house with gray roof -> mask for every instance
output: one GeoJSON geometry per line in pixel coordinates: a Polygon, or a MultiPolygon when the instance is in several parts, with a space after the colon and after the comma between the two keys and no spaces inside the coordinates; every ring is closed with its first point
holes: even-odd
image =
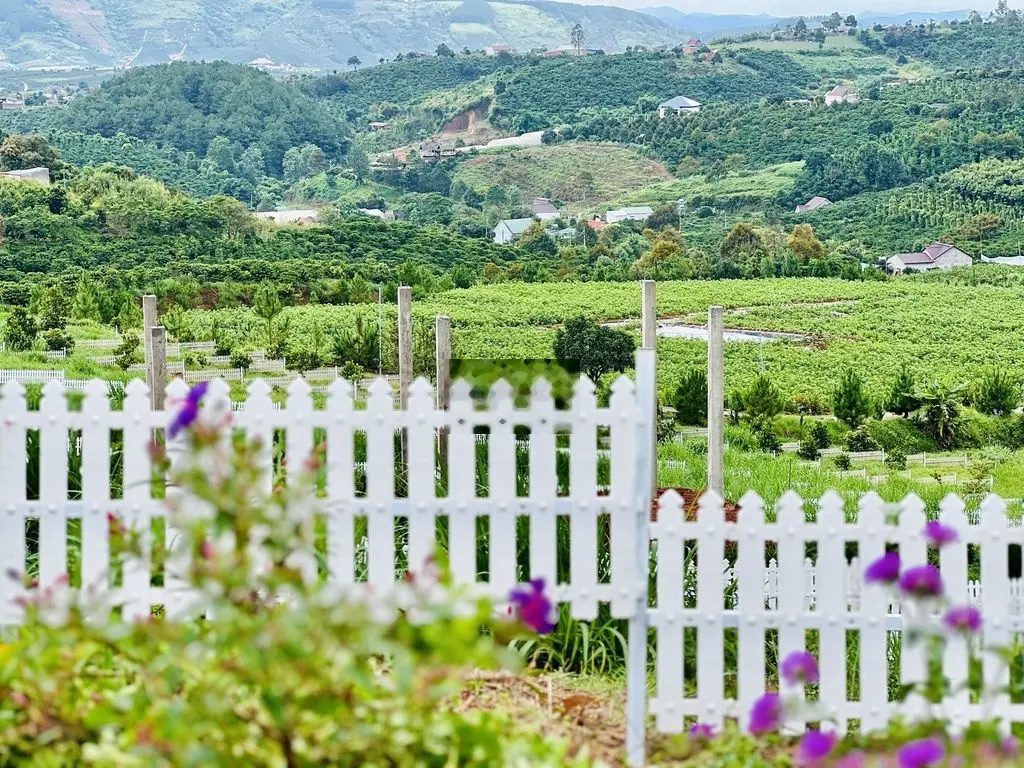
{"type": "Polygon", "coordinates": [[[534,218],[518,218],[518,219],[500,220],[492,232],[493,236],[493,241],[498,244],[509,244],[518,237],[525,233],[535,220],[534,218]]]}
{"type": "Polygon", "coordinates": [[[609,210],[606,214],[605,220],[607,224],[611,224],[629,220],[638,221],[644,221],[653,215],[653,209],[648,206],[635,206],[631,207],[626,207],[614,210],[609,210]]]}
{"type": "Polygon", "coordinates": [[[663,119],[670,114],[680,115],[689,114],[697,114],[700,110],[701,104],[697,101],[681,95],[661,103],[658,108],[659,117],[663,119]]]}
{"type": "Polygon", "coordinates": [[[826,198],[819,196],[815,196],[806,203],[802,204],[796,206],[795,211],[797,214],[809,212],[828,205],[832,205],[831,201],[826,198]]]}
{"type": "Polygon", "coordinates": [[[949,269],[960,266],[969,266],[974,263],[971,257],[953,245],[939,242],[934,242],[920,253],[906,253],[896,254],[886,259],[886,270],[893,274],[902,274],[909,271],[921,272],[936,269],[949,269]]]}

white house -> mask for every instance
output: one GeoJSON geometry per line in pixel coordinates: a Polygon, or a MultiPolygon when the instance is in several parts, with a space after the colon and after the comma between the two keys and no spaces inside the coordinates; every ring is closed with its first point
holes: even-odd
{"type": "Polygon", "coordinates": [[[668,114],[673,113],[677,115],[691,114],[695,114],[700,111],[701,105],[698,101],[682,96],[678,96],[660,104],[658,108],[658,113],[660,118],[665,118],[668,114]]]}
{"type": "Polygon", "coordinates": [[[306,210],[293,210],[258,212],[255,215],[257,218],[277,224],[294,224],[300,226],[315,223],[319,218],[319,211],[312,209],[306,210]]]}
{"type": "Polygon", "coordinates": [[[520,218],[518,219],[501,220],[493,230],[493,241],[498,244],[509,244],[516,238],[524,233],[530,226],[534,222],[534,218],[520,218]]]}
{"type": "Polygon", "coordinates": [[[824,100],[827,107],[837,103],[857,104],[859,100],[859,96],[852,90],[850,86],[842,85],[837,85],[826,93],[824,100]]]}
{"type": "Polygon", "coordinates": [[[393,221],[395,218],[393,211],[384,211],[377,209],[365,208],[358,209],[361,214],[387,221],[393,221]]]}
{"type": "Polygon", "coordinates": [[[0,172],[0,178],[8,178],[31,182],[39,184],[43,186],[49,186],[50,182],[50,178],[49,169],[44,167],[38,167],[34,168],[0,172]]]}
{"type": "Polygon", "coordinates": [[[653,215],[653,209],[648,206],[637,206],[633,207],[626,207],[615,210],[611,210],[606,213],[605,219],[606,223],[611,224],[629,220],[638,221],[644,221],[653,215]]]}
{"type": "Polygon", "coordinates": [[[546,221],[554,220],[560,218],[560,213],[557,208],[553,205],[549,199],[540,197],[534,199],[531,205],[531,211],[535,218],[546,221]]]}
{"type": "Polygon", "coordinates": [[[954,246],[949,244],[935,242],[919,253],[909,253],[897,254],[886,259],[886,268],[888,272],[895,274],[901,274],[908,271],[927,271],[935,269],[950,269],[954,267],[971,265],[973,261],[971,257],[954,246]]]}
{"type": "Polygon", "coordinates": [[[495,57],[503,53],[514,54],[515,50],[512,46],[505,44],[492,44],[485,49],[485,54],[490,57],[495,57]]]}
{"type": "Polygon", "coordinates": [[[819,196],[815,196],[808,201],[807,203],[796,206],[795,213],[804,213],[812,211],[825,206],[832,205],[831,201],[826,198],[819,196]]]}

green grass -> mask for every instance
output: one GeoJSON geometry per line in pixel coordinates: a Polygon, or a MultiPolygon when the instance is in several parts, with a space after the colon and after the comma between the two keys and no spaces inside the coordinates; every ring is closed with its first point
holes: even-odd
{"type": "Polygon", "coordinates": [[[674,204],[681,198],[691,203],[695,198],[713,198],[734,203],[741,202],[758,203],[772,201],[778,193],[790,189],[803,167],[802,160],[765,167],[758,170],[733,172],[722,178],[709,181],[700,173],[684,178],[662,181],[632,190],[615,200],[614,205],[661,204],[674,204]]]}
{"type": "Polygon", "coordinates": [[[567,212],[585,212],[616,199],[657,179],[668,180],[672,177],[662,165],[643,156],[633,148],[614,144],[582,143],[573,142],[553,146],[533,147],[476,155],[461,163],[453,178],[483,193],[492,186],[516,187],[526,201],[538,196],[545,196],[562,203],[567,212]]]}

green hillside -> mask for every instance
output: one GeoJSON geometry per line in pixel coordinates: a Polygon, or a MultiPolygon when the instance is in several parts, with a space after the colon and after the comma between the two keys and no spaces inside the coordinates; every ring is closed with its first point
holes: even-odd
{"type": "Polygon", "coordinates": [[[396,0],[208,0],[156,3],[145,0],[81,0],[61,3],[44,0],[5,0],[0,6],[4,21],[0,26],[0,46],[10,62],[18,64],[107,65],[130,60],[136,65],[167,62],[172,54],[190,60],[247,62],[263,55],[281,63],[330,70],[344,68],[352,55],[367,63],[413,51],[432,53],[442,43],[458,51],[466,47],[477,50],[502,41],[520,50],[568,45],[570,28],[578,22],[586,29],[588,46],[616,52],[630,46],[678,42],[679,33],[652,16],[612,7],[594,7],[548,2],[503,2],[436,0],[413,3],[396,0]]]}

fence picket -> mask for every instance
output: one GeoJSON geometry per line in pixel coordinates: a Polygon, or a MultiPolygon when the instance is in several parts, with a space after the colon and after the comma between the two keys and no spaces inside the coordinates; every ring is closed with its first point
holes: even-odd
{"type": "MultiPolygon", "coordinates": [[[[776,540],[777,544],[779,573],[779,620],[778,643],[780,664],[791,652],[805,650],[804,602],[805,598],[804,550],[805,546],[803,531],[805,520],[802,500],[794,491],[789,491],[778,500],[777,507],[776,540]]],[[[803,685],[787,690],[780,676],[780,691],[785,690],[788,697],[801,701],[804,696],[803,685]]],[[[793,720],[787,724],[787,728],[799,732],[803,730],[803,723],[793,720]]]]}
{"type": "Polygon", "coordinates": [[[378,379],[370,386],[367,410],[372,425],[367,431],[367,498],[374,500],[368,506],[368,582],[375,587],[389,586],[394,582],[396,568],[395,559],[394,518],[391,505],[395,495],[394,478],[394,441],[395,431],[393,401],[390,385],[383,379],[378,379]]]}
{"type": "Polygon", "coordinates": [[[594,383],[582,374],[575,385],[572,407],[573,425],[571,437],[570,470],[570,495],[573,501],[573,513],[570,517],[570,578],[573,597],[571,605],[572,616],[577,619],[591,620],[597,617],[598,603],[596,597],[597,575],[597,501],[596,497],[597,465],[596,400],[594,383]]]}
{"type": "Polygon", "coordinates": [[[984,718],[999,717],[1003,731],[1008,732],[1009,725],[1007,715],[1010,705],[1010,695],[1007,688],[1010,683],[1010,671],[1006,662],[999,653],[999,649],[1006,646],[1011,638],[1011,633],[1006,625],[1006,619],[1009,600],[1007,574],[1008,548],[1007,544],[1008,522],[1005,503],[995,495],[990,495],[981,503],[981,526],[987,539],[981,549],[981,572],[984,589],[982,593],[983,645],[986,650],[983,657],[984,688],[986,693],[984,718]]]}
{"type": "Polygon", "coordinates": [[[408,567],[410,571],[417,572],[423,569],[434,553],[436,534],[434,501],[435,495],[434,451],[435,443],[434,423],[428,416],[433,413],[434,389],[425,378],[419,377],[410,386],[407,416],[408,452],[408,494],[410,502],[408,521],[408,567]]]}
{"type": "Polygon", "coordinates": [[[491,412],[491,430],[488,448],[488,484],[489,496],[494,502],[490,508],[489,571],[492,588],[497,595],[506,594],[518,581],[517,567],[516,498],[516,450],[513,426],[512,387],[505,380],[499,380],[492,385],[489,395],[489,408],[491,412]]]}
{"type": "Polygon", "coordinates": [[[704,721],[716,726],[722,725],[724,714],[723,674],[724,670],[723,585],[721,566],[724,550],[724,502],[713,490],[707,490],[699,501],[697,543],[698,571],[697,584],[697,611],[704,616],[697,630],[697,689],[698,705],[704,721]]]}
{"type": "Polygon", "coordinates": [[[26,560],[26,547],[24,514],[27,487],[26,436],[26,424],[27,408],[24,396],[24,386],[18,381],[3,383],[0,401],[0,485],[5,497],[4,511],[6,526],[0,541],[0,618],[5,626],[19,624],[24,613],[18,601],[25,596],[26,560]],[[9,579],[8,573],[15,577],[9,579]]]}
{"type": "MultiPolygon", "coordinates": [[[[920,498],[912,494],[905,499],[901,506],[898,528],[901,561],[904,568],[920,565],[926,562],[926,545],[922,533],[926,519],[924,505],[920,498]]],[[[901,650],[901,676],[904,684],[915,685],[925,682],[927,674],[927,650],[924,642],[903,643],[901,650]]],[[[927,699],[918,691],[911,691],[906,698],[905,709],[909,721],[919,720],[927,716],[927,699]]],[[[909,601],[903,601],[902,608],[905,625],[929,620],[909,601]]]]}
{"type": "Polygon", "coordinates": [[[354,545],[354,519],[352,509],[354,501],[354,479],[353,388],[350,382],[338,378],[329,388],[327,407],[330,416],[327,428],[326,476],[328,505],[327,514],[327,560],[329,577],[334,584],[350,585],[355,580],[354,545]]]}
{"type": "Polygon", "coordinates": [[[477,558],[476,515],[472,505],[476,495],[476,450],[472,425],[473,409],[470,384],[463,379],[457,379],[451,389],[448,476],[449,497],[453,503],[449,508],[449,560],[454,581],[463,584],[475,584],[477,580],[477,558]]]}
{"type": "Polygon", "coordinates": [[[738,631],[738,692],[739,708],[742,713],[749,712],[751,705],[765,692],[765,635],[764,616],[765,612],[764,515],[763,503],[760,497],[751,490],[741,498],[738,516],[743,535],[738,547],[736,572],[737,584],[737,611],[741,619],[738,631]]]}
{"type": "MultiPolygon", "coordinates": [[[[862,728],[869,733],[883,727],[887,721],[889,665],[887,651],[887,632],[883,617],[887,616],[888,596],[883,585],[872,584],[863,586],[860,593],[860,711],[862,728]]],[[[858,519],[860,531],[858,546],[860,562],[865,568],[884,555],[888,529],[884,517],[883,502],[877,494],[870,492],[860,499],[858,519]]]]}
{"type": "MultiPolygon", "coordinates": [[[[98,597],[109,589],[110,527],[104,502],[110,498],[110,431],[109,424],[110,406],[106,385],[98,380],[91,380],[87,385],[82,412],[87,416],[82,429],[81,458],[82,510],[81,531],[81,584],[83,589],[91,591],[98,597]]],[[[89,621],[104,622],[108,617],[90,606],[89,621]]]]}
{"type": "MultiPolygon", "coordinates": [[[[957,531],[957,540],[946,545],[940,552],[940,567],[946,595],[953,605],[962,606],[967,603],[967,550],[968,523],[963,502],[956,495],[950,494],[942,500],[939,521],[957,531]]],[[[948,719],[953,734],[961,734],[970,722],[968,709],[970,702],[969,691],[965,688],[968,681],[968,648],[966,638],[961,634],[953,634],[947,638],[943,656],[943,668],[952,690],[946,702],[948,719]]]]}
{"type": "Polygon", "coordinates": [[[532,578],[543,578],[546,584],[555,585],[557,576],[556,564],[557,520],[554,509],[557,487],[554,421],[555,415],[551,385],[546,379],[536,379],[531,390],[531,430],[529,448],[529,493],[532,503],[530,517],[530,573],[532,578]]]}
{"type": "Polygon", "coordinates": [[[815,610],[819,628],[820,668],[827,671],[820,677],[819,698],[825,713],[834,722],[838,733],[845,733],[847,728],[846,647],[845,615],[847,611],[845,534],[843,498],[834,492],[829,492],[820,499],[817,518],[817,538],[816,599],[815,610]]]}
{"type": "MultiPolygon", "coordinates": [[[[634,385],[628,377],[622,375],[612,384],[610,405],[613,422],[610,429],[611,453],[611,485],[608,502],[610,514],[611,556],[611,582],[615,585],[626,585],[635,578],[636,568],[637,535],[636,514],[648,514],[648,510],[636,510],[634,471],[636,458],[637,414],[634,385]]],[[[633,590],[620,586],[613,594],[610,608],[613,618],[628,618],[636,611],[636,601],[633,590]]]]}
{"type": "Polygon", "coordinates": [[[127,384],[123,407],[123,494],[127,507],[123,522],[128,529],[137,533],[141,552],[137,555],[127,554],[124,558],[122,577],[124,600],[123,610],[126,620],[138,620],[147,618],[151,614],[150,591],[152,541],[150,509],[150,465],[147,447],[150,439],[149,427],[146,418],[149,412],[148,386],[141,379],[134,379],[127,384]]]}
{"type": "MultiPolygon", "coordinates": [[[[183,493],[181,489],[169,484],[166,492],[167,498],[173,505],[174,514],[166,518],[167,533],[166,540],[168,557],[165,566],[166,593],[165,608],[169,617],[174,618],[184,616],[189,608],[188,575],[192,555],[191,548],[192,542],[182,534],[180,523],[191,519],[205,509],[201,502],[183,493]]],[[[188,394],[189,386],[181,379],[173,379],[166,388],[166,410],[175,413],[188,394]]],[[[185,452],[185,441],[181,436],[171,440],[165,428],[165,441],[172,471],[179,469],[189,457],[185,452]]]]}
{"type": "Polygon", "coordinates": [[[656,629],[657,654],[655,659],[656,703],[653,707],[659,732],[681,733],[684,726],[684,632],[682,619],[684,574],[684,547],[682,499],[676,491],[670,489],[660,497],[656,522],[651,525],[651,536],[657,539],[658,564],[656,577],[658,610],[656,629]]]}
{"type": "Polygon", "coordinates": [[[289,510],[302,534],[302,540],[296,550],[291,553],[293,567],[298,569],[306,583],[313,583],[317,576],[317,560],[313,549],[314,531],[314,518],[311,498],[307,494],[312,492],[312,484],[309,477],[314,448],[312,395],[308,384],[301,376],[289,385],[286,406],[289,417],[285,437],[285,449],[287,482],[290,490],[299,492],[289,510]]]}
{"type": "Polygon", "coordinates": [[[59,578],[67,578],[68,572],[67,519],[66,512],[68,477],[68,456],[67,403],[63,385],[55,380],[44,385],[40,411],[42,424],[39,430],[39,494],[40,504],[38,549],[39,565],[39,579],[41,587],[53,587],[59,578]]]}

